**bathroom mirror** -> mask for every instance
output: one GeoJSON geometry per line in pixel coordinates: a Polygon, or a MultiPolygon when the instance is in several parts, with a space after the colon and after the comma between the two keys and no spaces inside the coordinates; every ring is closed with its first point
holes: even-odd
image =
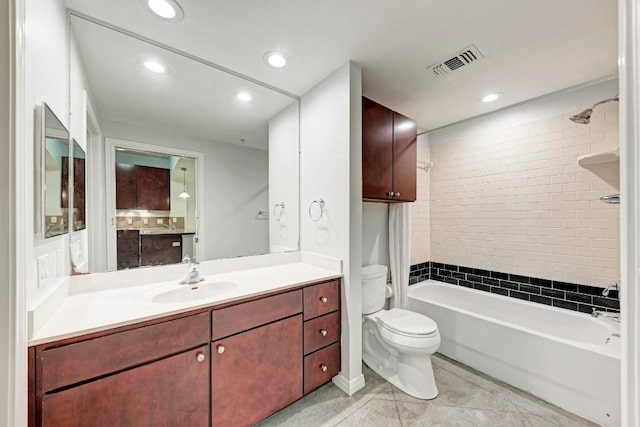
{"type": "Polygon", "coordinates": [[[86,148],[88,247],[90,272],[110,271],[118,269],[118,252],[130,250],[125,268],[176,262],[184,255],[196,256],[199,261],[246,256],[298,249],[299,231],[298,205],[299,169],[299,106],[296,98],[183,53],[166,48],[121,29],[70,12],[70,106],[72,113],[71,134],[86,148]],[[129,164],[129,175],[119,172],[118,150],[134,151],[168,159],[166,165],[129,164]],[[89,137],[85,119],[89,104],[101,133],[99,139],[89,137]],[[137,250],[143,246],[156,248],[164,254],[147,264],[137,250]],[[116,192],[118,188],[132,196],[125,207],[117,200],[116,192]],[[155,235],[153,245],[141,241],[153,239],[149,235],[155,235]],[[82,118],[74,125],[73,114],[82,118]],[[179,198],[184,191],[190,198],[179,198]]]}
{"type": "Polygon", "coordinates": [[[35,170],[39,172],[36,182],[39,187],[36,192],[37,197],[36,206],[40,206],[40,214],[36,216],[36,235],[45,238],[50,238],[69,233],[68,209],[69,193],[68,179],[69,169],[68,165],[69,151],[69,132],[47,104],[43,102],[42,106],[37,107],[36,122],[37,160],[38,164],[35,170]]]}

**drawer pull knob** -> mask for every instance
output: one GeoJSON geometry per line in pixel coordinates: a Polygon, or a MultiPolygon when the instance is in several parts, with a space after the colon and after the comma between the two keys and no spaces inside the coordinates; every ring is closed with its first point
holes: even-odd
{"type": "Polygon", "coordinates": [[[321,297],[320,300],[323,304],[326,304],[328,300],[327,297],[321,297]]]}
{"type": "Polygon", "coordinates": [[[323,329],[322,329],[319,331],[322,336],[327,336],[327,332],[328,334],[327,330],[323,329]]]}
{"type": "Polygon", "coordinates": [[[225,347],[222,345],[218,345],[217,347],[217,351],[219,354],[223,354],[225,351],[225,347]]]}
{"type": "Polygon", "coordinates": [[[206,358],[205,354],[201,352],[198,352],[196,358],[198,362],[203,362],[206,358]]]}
{"type": "Polygon", "coordinates": [[[320,368],[322,372],[326,372],[328,369],[329,368],[325,365],[321,365],[320,368]]]}

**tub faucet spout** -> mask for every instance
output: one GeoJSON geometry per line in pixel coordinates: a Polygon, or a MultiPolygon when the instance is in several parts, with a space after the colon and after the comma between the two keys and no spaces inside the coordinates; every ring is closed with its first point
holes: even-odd
{"type": "Polygon", "coordinates": [[[619,291],[619,285],[620,287],[619,281],[614,281],[610,282],[609,286],[602,291],[602,295],[604,296],[608,296],[610,291],[619,291]]]}

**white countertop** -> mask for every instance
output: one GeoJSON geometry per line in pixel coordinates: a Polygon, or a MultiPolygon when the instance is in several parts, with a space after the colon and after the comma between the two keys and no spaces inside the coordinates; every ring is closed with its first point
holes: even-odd
{"type": "MultiPolygon", "coordinates": [[[[158,303],[151,300],[159,294],[189,285],[179,285],[176,280],[135,285],[129,284],[115,283],[110,287],[92,285],[90,280],[84,280],[89,284],[84,286],[73,285],[67,286],[64,295],[57,297],[56,305],[38,327],[32,327],[33,331],[29,344],[31,346],[105,330],[178,313],[255,296],[319,281],[340,277],[341,273],[335,268],[325,268],[336,264],[317,259],[317,256],[303,257],[297,262],[287,262],[282,264],[209,274],[206,267],[201,269],[205,284],[209,282],[230,282],[236,285],[230,288],[225,287],[218,293],[209,298],[190,302],[168,303],[158,303]]],[[[103,273],[101,281],[110,274],[114,277],[122,276],[121,272],[115,273],[103,273]]]]}

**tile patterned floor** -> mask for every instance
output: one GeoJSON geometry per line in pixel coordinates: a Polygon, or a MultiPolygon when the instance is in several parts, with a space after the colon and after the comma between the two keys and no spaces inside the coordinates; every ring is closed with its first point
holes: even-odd
{"type": "Polygon", "coordinates": [[[512,387],[440,355],[435,355],[433,359],[434,371],[440,394],[435,400],[425,401],[411,397],[385,381],[363,364],[366,386],[352,396],[347,396],[334,385],[330,383],[258,424],[261,427],[282,426],[301,427],[338,426],[343,427],[358,426],[377,427],[433,426],[550,427],[572,427],[596,425],[512,387]]]}

